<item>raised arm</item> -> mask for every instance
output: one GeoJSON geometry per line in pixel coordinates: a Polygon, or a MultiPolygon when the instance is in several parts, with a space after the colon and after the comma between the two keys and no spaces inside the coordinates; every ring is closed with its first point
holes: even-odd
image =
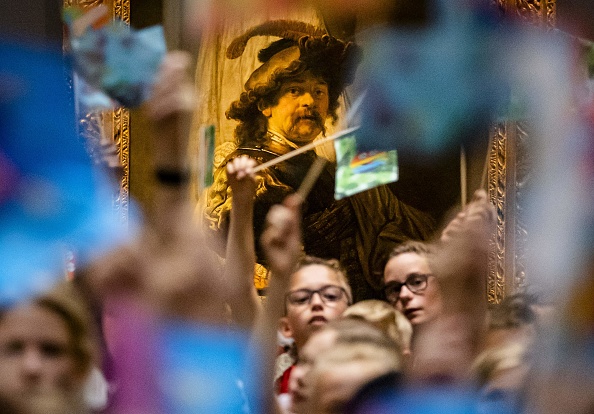
{"type": "Polygon", "coordinates": [[[259,304],[259,300],[253,283],[254,269],[256,261],[254,242],[253,216],[256,182],[253,169],[257,163],[245,155],[231,160],[227,165],[228,184],[232,191],[232,207],[230,215],[230,225],[227,238],[225,266],[225,276],[228,282],[232,286],[229,301],[234,321],[242,326],[253,327],[259,304]]]}
{"type": "Polygon", "coordinates": [[[481,348],[485,330],[486,310],[485,290],[489,247],[489,238],[494,230],[495,218],[495,209],[489,202],[485,192],[481,190],[476,192],[472,202],[448,224],[436,248],[436,253],[430,257],[430,266],[438,279],[443,299],[443,310],[437,319],[426,324],[418,332],[415,345],[415,361],[411,374],[413,379],[421,382],[440,383],[447,385],[457,385],[466,384],[472,380],[470,368],[474,359],[481,348]]]}
{"type": "Polygon", "coordinates": [[[268,413],[278,412],[279,408],[276,404],[272,387],[274,380],[274,368],[278,322],[285,312],[285,295],[290,283],[290,278],[296,266],[300,256],[302,243],[300,221],[301,198],[295,194],[287,197],[282,204],[273,206],[268,213],[266,220],[266,227],[262,235],[261,243],[272,272],[272,276],[264,309],[258,322],[254,337],[255,341],[255,347],[261,354],[263,381],[259,388],[265,393],[264,403],[266,408],[261,412],[268,413]]]}
{"type": "Polygon", "coordinates": [[[147,228],[142,242],[145,261],[150,264],[145,279],[145,294],[151,303],[155,304],[165,312],[174,314],[193,321],[225,322],[224,304],[227,300],[228,288],[227,280],[220,277],[220,267],[208,247],[211,243],[202,236],[200,227],[193,218],[194,205],[190,202],[188,148],[190,120],[196,104],[193,82],[189,72],[191,57],[186,52],[169,52],[163,62],[154,84],[152,94],[144,109],[152,124],[152,137],[155,174],[157,185],[155,191],[155,205],[152,222],[147,228]]]}
{"type": "Polygon", "coordinates": [[[194,87],[188,72],[190,56],[182,52],[171,52],[165,57],[154,85],[151,97],[143,108],[151,125],[151,137],[154,149],[154,172],[156,176],[155,207],[150,221],[145,221],[142,231],[128,246],[122,246],[110,254],[96,260],[90,267],[93,289],[102,297],[132,296],[148,304],[154,312],[174,315],[190,321],[220,323],[226,323],[224,307],[228,290],[226,280],[220,277],[220,267],[216,261],[193,218],[193,207],[190,202],[187,146],[189,133],[189,121],[194,105],[194,87]]]}
{"type": "Polygon", "coordinates": [[[268,213],[266,221],[266,227],[262,235],[261,242],[272,273],[272,280],[270,284],[265,315],[274,321],[274,328],[276,333],[276,321],[285,314],[284,296],[288,288],[291,276],[302,252],[301,219],[301,214],[300,210],[302,201],[298,195],[294,194],[287,197],[282,204],[273,206],[268,213]]]}
{"type": "Polygon", "coordinates": [[[188,144],[189,138],[189,128],[193,111],[196,104],[193,82],[188,71],[191,59],[190,55],[184,52],[176,51],[166,55],[154,84],[152,93],[150,98],[143,108],[151,124],[154,159],[154,172],[157,183],[155,195],[154,221],[161,231],[167,233],[170,226],[174,226],[179,221],[192,220],[189,213],[190,207],[188,144]]]}

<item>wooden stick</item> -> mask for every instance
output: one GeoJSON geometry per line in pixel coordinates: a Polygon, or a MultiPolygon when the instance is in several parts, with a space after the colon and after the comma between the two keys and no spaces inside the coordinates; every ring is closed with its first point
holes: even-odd
{"type": "Polygon", "coordinates": [[[317,157],[307,173],[298,190],[297,193],[301,198],[303,200],[305,200],[322,172],[327,161],[324,157],[317,157]]]}
{"type": "Polygon", "coordinates": [[[255,167],[252,171],[255,173],[289,159],[312,149],[318,146],[326,143],[346,136],[359,129],[361,127],[357,126],[355,127],[351,127],[336,133],[330,136],[311,143],[268,161],[255,167]]]}
{"type": "Polygon", "coordinates": [[[468,198],[467,197],[467,162],[465,149],[463,144],[460,149],[460,177],[461,199],[461,204],[462,210],[466,206],[468,198]]]}
{"type": "Polygon", "coordinates": [[[353,120],[353,119],[359,110],[366,96],[367,91],[364,91],[353,103],[352,105],[347,112],[345,118],[346,126],[348,126],[353,120]]]}

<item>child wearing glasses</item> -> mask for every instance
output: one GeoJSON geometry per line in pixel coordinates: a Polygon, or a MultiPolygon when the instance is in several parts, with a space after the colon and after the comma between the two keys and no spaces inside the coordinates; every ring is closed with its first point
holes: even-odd
{"type": "MultiPolygon", "coordinates": [[[[326,260],[306,255],[299,263],[295,271],[290,277],[289,287],[285,296],[285,315],[279,320],[279,330],[282,335],[294,339],[292,352],[295,356],[312,334],[326,325],[329,321],[337,319],[352,302],[352,293],[344,272],[337,260],[326,260]]],[[[278,389],[279,394],[288,393],[289,381],[293,365],[285,371],[280,379],[278,389]]]]}
{"type": "Polygon", "coordinates": [[[416,241],[407,241],[395,248],[391,253],[384,272],[384,291],[386,298],[394,307],[405,315],[414,327],[434,319],[442,312],[442,298],[437,280],[433,275],[429,265],[428,257],[431,253],[429,246],[424,243],[416,241]]]}
{"type": "Polygon", "coordinates": [[[352,302],[352,294],[344,272],[336,260],[326,260],[315,257],[307,256],[300,261],[296,270],[291,276],[289,288],[286,295],[286,314],[280,321],[280,330],[284,336],[293,338],[295,346],[299,349],[309,338],[311,333],[323,327],[328,321],[338,318],[352,302]]]}

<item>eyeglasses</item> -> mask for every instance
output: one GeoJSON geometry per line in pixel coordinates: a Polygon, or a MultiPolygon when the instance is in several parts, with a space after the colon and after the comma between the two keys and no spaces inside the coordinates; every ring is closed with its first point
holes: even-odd
{"type": "Polygon", "coordinates": [[[285,299],[292,305],[299,306],[307,304],[310,304],[314,294],[318,294],[323,303],[328,306],[334,306],[345,298],[347,299],[347,303],[350,303],[346,290],[341,287],[333,285],[326,285],[317,290],[303,289],[288,292],[285,299]]]}
{"type": "Polygon", "coordinates": [[[386,283],[384,290],[385,295],[387,300],[392,303],[396,303],[399,299],[402,287],[405,286],[413,293],[419,293],[423,291],[427,288],[428,282],[428,278],[433,275],[429,274],[410,274],[404,283],[393,281],[386,283]]]}

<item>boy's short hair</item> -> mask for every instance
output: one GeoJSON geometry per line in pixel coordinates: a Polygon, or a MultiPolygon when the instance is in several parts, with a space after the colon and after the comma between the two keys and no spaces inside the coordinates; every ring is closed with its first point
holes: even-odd
{"type": "Polygon", "coordinates": [[[426,256],[433,253],[433,249],[426,243],[420,241],[412,240],[408,240],[396,246],[390,253],[388,260],[392,258],[400,255],[406,253],[415,253],[422,256],[426,256]]]}

